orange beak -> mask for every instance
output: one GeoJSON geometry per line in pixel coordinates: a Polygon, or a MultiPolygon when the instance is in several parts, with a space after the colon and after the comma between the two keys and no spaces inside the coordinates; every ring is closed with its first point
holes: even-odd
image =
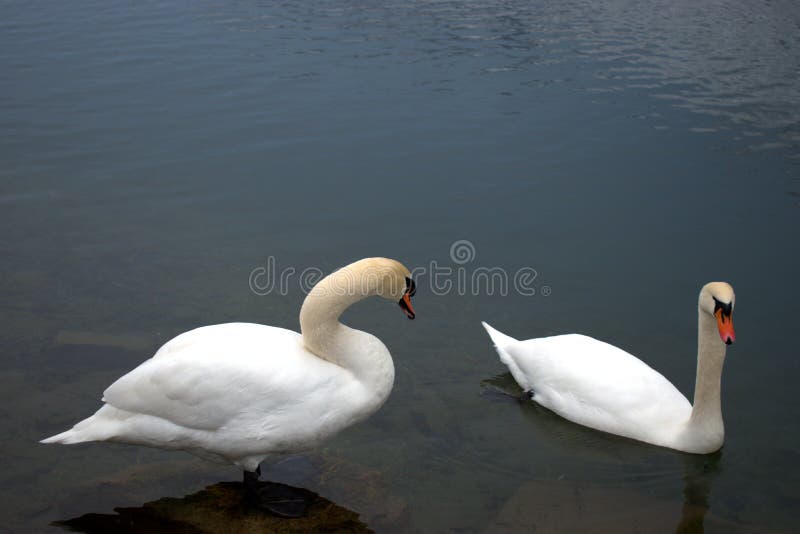
{"type": "Polygon", "coordinates": [[[400,300],[399,304],[401,308],[408,318],[412,320],[415,318],[415,313],[413,307],[411,303],[411,296],[409,292],[406,292],[400,300]]]}
{"type": "Polygon", "coordinates": [[[724,316],[722,309],[717,309],[714,314],[716,318],[720,337],[725,344],[729,345],[735,341],[735,334],[733,324],[732,315],[724,316]]]}

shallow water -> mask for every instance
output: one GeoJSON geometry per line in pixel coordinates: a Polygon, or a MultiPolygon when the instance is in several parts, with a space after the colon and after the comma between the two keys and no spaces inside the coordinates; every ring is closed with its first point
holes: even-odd
{"type": "Polygon", "coordinates": [[[52,521],[195,493],[207,484],[239,478],[236,471],[176,454],[119,446],[44,447],[37,442],[96,410],[103,388],[178,333],[199,325],[241,320],[295,328],[305,283],[356,258],[385,254],[421,269],[413,324],[385,302],[365,302],[346,313],[347,323],[378,335],[392,351],[397,369],[396,387],[384,408],[367,422],[345,432],[318,453],[282,462],[267,477],[311,489],[352,510],[377,531],[510,531],[554,525],[585,529],[617,517],[616,529],[670,530],[703,520],[708,530],[796,531],[800,493],[800,406],[793,391],[800,376],[794,340],[800,307],[794,279],[800,265],[800,9],[793,2],[318,2],[295,3],[225,2],[97,2],[0,4],[0,373],[0,524],[11,531],[40,531],[52,521]],[[727,279],[737,290],[737,343],[730,348],[722,388],[727,440],[720,454],[697,458],[585,430],[497,390],[515,391],[479,325],[481,319],[518,338],[576,331],[599,337],[637,354],[690,395],[693,388],[697,290],[709,279],[727,279]],[[469,285],[479,268],[501,268],[509,277],[508,295],[469,285]],[[252,274],[291,269],[286,291],[253,291],[252,274]],[[609,502],[640,515],[620,515],[609,502]],[[433,270],[452,268],[434,283],[433,270]]]}

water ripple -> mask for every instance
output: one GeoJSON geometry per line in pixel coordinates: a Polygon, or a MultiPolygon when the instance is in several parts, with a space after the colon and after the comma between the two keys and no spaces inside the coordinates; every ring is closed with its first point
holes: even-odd
{"type": "MultiPolygon", "coordinates": [[[[565,2],[371,2],[344,2],[332,7],[325,2],[272,5],[240,4],[233,9],[227,4],[208,3],[204,16],[233,30],[261,32],[276,37],[299,32],[321,45],[309,50],[301,40],[289,39],[286,44],[299,52],[327,55],[338,52],[351,69],[364,62],[377,61],[390,65],[412,64],[451,71],[448,78],[464,84],[474,75],[513,76],[508,83],[532,89],[569,84],[591,93],[620,93],[635,89],[717,121],[724,121],[737,130],[766,129],[787,141],[776,143],[773,148],[797,147],[795,140],[800,129],[800,82],[800,8],[792,2],[744,3],[718,0],[704,3],[658,1],[627,4],[574,0],[565,2]],[[380,47],[370,54],[362,50],[366,42],[380,47]],[[349,55],[340,49],[350,48],[359,50],[349,55]],[[573,75],[563,76],[567,67],[573,75]]],[[[441,91],[446,84],[432,77],[424,82],[430,91],[441,91]]]]}

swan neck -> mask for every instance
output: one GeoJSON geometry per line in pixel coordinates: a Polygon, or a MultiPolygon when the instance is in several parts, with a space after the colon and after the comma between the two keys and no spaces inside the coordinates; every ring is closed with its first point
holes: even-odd
{"type": "Polygon", "coordinates": [[[393,384],[394,366],[388,349],[375,337],[365,332],[347,327],[339,321],[339,317],[347,308],[363,299],[378,294],[379,280],[374,276],[370,276],[356,263],[333,273],[318,283],[307,296],[300,311],[300,325],[305,347],[317,356],[350,371],[361,384],[369,391],[376,405],[380,405],[388,396],[393,384]]]}
{"type": "Polygon", "coordinates": [[[322,357],[315,349],[321,348],[322,342],[343,325],[339,322],[339,318],[346,309],[358,302],[377,293],[377,284],[369,283],[375,278],[359,276],[352,268],[346,267],[331,274],[318,283],[308,294],[301,308],[299,319],[302,334],[307,347],[322,357]]]}
{"type": "Polygon", "coordinates": [[[722,428],[721,397],[721,380],[726,351],[726,347],[719,338],[716,324],[709,314],[699,310],[697,372],[691,423],[698,425],[722,428]]]}

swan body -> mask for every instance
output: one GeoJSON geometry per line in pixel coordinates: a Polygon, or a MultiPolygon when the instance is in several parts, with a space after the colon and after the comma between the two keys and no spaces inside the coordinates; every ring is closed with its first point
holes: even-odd
{"type": "Polygon", "coordinates": [[[70,444],[91,441],[109,441],[186,451],[213,461],[234,463],[248,472],[256,472],[261,461],[268,457],[310,450],[346,427],[363,420],[380,408],[388,397],[393,386],[394,368],[390,352],[376,336],[342,325],[337,318],[349,305],[374,294],[397,300],[410,319],[414,316],[410,301],[413,291],[409,270],[394,260],[372,258],[353,263],[322,280],[306,297],[300,316],[302,334],[286,329],[256,324],[235,323],[206,326],[181,334],[162,346],[155,355],[105,389],[104,404],[95,414],[66,431],[41,442],[70,444]]]}
{"type": "Polygon", "coordinates": [[[653,444],[692,453],[709,453],[718,450],[724,442],[724,427],[721,412],[720,385],[726,345],[734,340],[732,321],[734,298],[733,289],[726,283],[716,282],[705,285],[699,297],[698,363],[694,405],[662,375],[634,356],[609,344],[584,335],[572,334],[519,341],[496,330],[487,324],[483,325],[495,345],[498,355],[519,385],[530,395],[532,400],[571,421],[591,428],[653,444]]]}

